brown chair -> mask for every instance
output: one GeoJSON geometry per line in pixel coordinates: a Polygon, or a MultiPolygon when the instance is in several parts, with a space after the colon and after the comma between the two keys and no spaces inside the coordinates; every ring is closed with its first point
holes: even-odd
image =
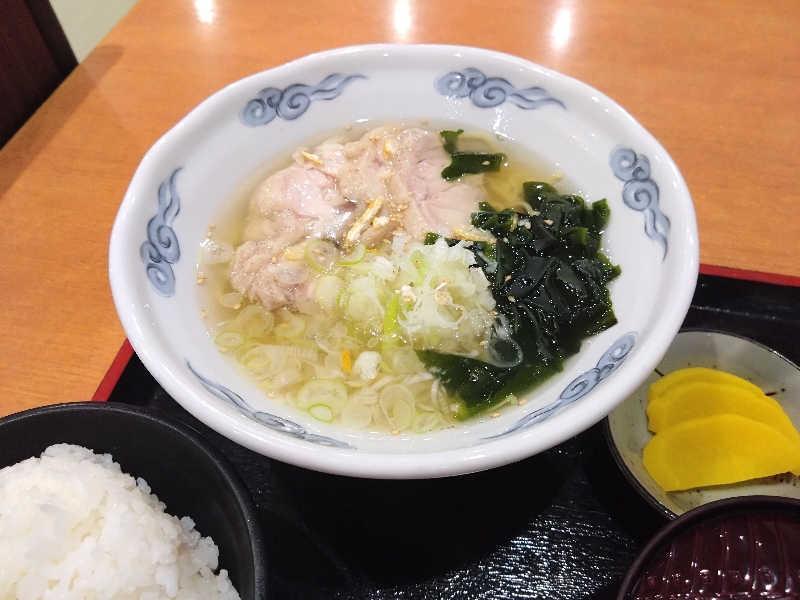
{"type": "Polygon", "coordinates": [[[0,148],[6,142],[76,66],[77,62],[64,33],[48,0],[2,0],[3,7],[0,13],[0,148]]]}

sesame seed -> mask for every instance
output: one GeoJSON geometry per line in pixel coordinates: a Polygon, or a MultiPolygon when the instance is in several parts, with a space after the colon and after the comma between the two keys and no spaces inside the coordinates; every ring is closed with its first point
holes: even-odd
{"type": "Polygon", "coordinates": [[[507,237],[504,237],[502,238],[503,242],[508,243],[509,241],[507,237]]]}
{"type": "Polygon", "coordinates": [[[516,298],[513,296],[509,295],[508,298],[509,301],[513,303],[516,302],[516,298]]]}
{"type": "Polygon", "coordinates": [[[487,160],[484,161],[483,160],[481,164],[484,166],[489,166],[490,164],[491,163],[487,160]]]}
{"type": "Polygon", "coordinates": [[[511,280],[511,276],[510,275],[506,275],[504,279],[505,282],[506,280],[506,282],[510,280],[511,280]]]}
{"type": "Polygon", "coordinates": [[[544,222],[543,223],[548,226],[553,225],[553,221],[550,219],[546,219],[542,221],[544,222]]]}

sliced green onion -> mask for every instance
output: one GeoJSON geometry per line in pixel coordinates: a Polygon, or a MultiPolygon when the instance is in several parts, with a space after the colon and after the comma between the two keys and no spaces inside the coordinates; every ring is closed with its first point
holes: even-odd
{"type": "Polygon", "coordinates": [[[347,296],[347,292],[346,288],[343,288],[338,295],[336,299],[336,306],[343,309],[346,303],[347,296]]]}
{"type": "Polygon", "coordinates": [[[243,299],[243,295],[239,292],[230,292],[221,295],[219,301],[221,305],[227,308],[235,309],[239,309],[241,307],[243,299]]]}
{"type": "Polygon", "coordinates": [[[313,404],[308,410],[312,417],[318,420],[323,422],[330,423],[333,419],[333,412],[330,406],[323,404],[313,404]]]}
{"type": "Polygon", "coordinates": [[[218,334],[215,338],[214,342],[220,351],[225,352],[236,349],[244,343],[244,337],[241,333],[230,331],[225,331],[218,334]]]}
{"type": "Polygon", "coordinates": [[[316,379],[308,382],[299,389],[297,393],[297,405],[302,409],[307,409],[314,405],[320,404],[324,404],[330,407],[336,412],[340,412],[347,403],[348,395],[347,389],[342,381],[337,379],[316,379]]]}
{"type": "Polygon", "coordinates": [[[242,355],[241,364],[257,378],[264,378],[275,374],[285,367],[285,357],[283,353],[276,350],[274,346],[257,345],[242,355]]]}
{"type": "Polygon", "coordinates": [[[308,264],[318,271],[325,272],[330,271],[336,261],[338,251],[335,245],[328,241],[315,239],[308,242],[305,249],[305,257],[308,264]]]}
{"type": "Polygon", "coordinates": [[[238,313],[233,321],[234,326],[238,329],[242,331],[247,338],[256,338],[260,337],[272,329],[274,324],[274,316],[259,305],[252,304],[245,307],[238,313]]]}
{"type": "Polygon", "coordinates": [[[354,399],[342,410],[341,423],[343,426],[355,429],[362,429],[367,427],[372,421],[372,406],[367,404],[357,403],[354,399]]]}
{"type": "Polygon", "coordinates": [[[414,414],[413,401],[413,395],[407,387],[400,384],[391,384],[381,390],[379,400],[379,405],[392,430],[399,431],[407,429],[412,423],[414,414]]]}
{"type": "Polygon", "coordinates": [[[261,306],[257,304],[251,304],[246,306],[236,315],[235,320],[241,323],[243,323],[248,319],[255,316],[259,316],[265,312],[261,306]]]}
{"type": "Polygon", "coordinates": [[[269,384],[272,389],[279,390],[288,386],[299,383],[303,379],[302,366],[301,361],[296,358],[288,358],[284,357],[284,366],[276,373],[269,378],[269,384]]]}
{"type": "Polygon", "coordinates": [[[357,244],[346,254],[340,257],[338,263],[344,265],[353,265],[361,262],[366,255],[366,247],[362,244],[357,244]]]}
{"type": "Polygon", "coordinates": [[[274,322],[274,318],[271,313],[263,312],[262,314],[251,318],[246,323],[244,329],[245,335],[249,338],[259,338],[272,329],[274,322]]]}
{"type": "Polygon", "coordinates": [[[412,263],[419,271],[427,270],[427,266],[428,262],[424,254],[420,250],[416,250],[412,252],[410,258],[412,263]]]}
{"type": "Polygon", "coordinates": [[[383,316],[383,309],[378,300],[374,296],[366,295],[350,295],[347,303],[347,307],[346,311],[349,318],[358,323],[364,323],[370,321],[382,320],[383,316]]]}
{"type": "Polygon", "coordinates": [[[390,298],[388,303],[387,303],[383,321],[383,333],[386,340],[395,335],[399,330],[399,324],[398,320],[400,304],[399,302],[400,298],[398,293],[394,293],[390,298]]]}
{"type": "Polygon", "coordinates": [[[421,412],[416,415],[413,421],[412,428],[416,433],[424,433],[429,432],[439,427],[442,421],[441,417],[437,413],[431,412],[421,412]]]}
{"type": "Polygon", "coordinates": [[[413,349],[407,346],[400,346],[395,348],[383,348],[385,361],[390,367],[392,372],[399,375],[419,373],[424,370],[424,366],[413,349]]]}
{"type": "Polygon", "coordinates": [[[424,282],[429,270],[429,264],[427,259],[423,253],[418,250],[415,250],[410,257],[411,262],[417,271],[417,278],[415,282],[417,286],[421,286],[424,282]]]}
{"type": "Polygon", "coordinates": [[[305,330],[306,323],[305,319],[288,311],[283,311],[282,316],[283,322],[275,326],[275,334],[280,337],[287,339],[292,339],[300,336],[305,330]]]}
{"type": "Polygon", "coordinates": [[[328,311],[332,310],[336,307],[338,299],[344,287],[344,282],[340,278],[333,275],[328,275],[318,278],[314,287],[314,295],[317,302],[323,309],[328,311]]]}
{"type": "Polygon", "coordinates": [[[241,363],[242,362],[242,358],[247,352],[256,347],[260,345],[257,341],[248,341],[243,344],[236,349],[235,356],[237,361],[241,363]]]}

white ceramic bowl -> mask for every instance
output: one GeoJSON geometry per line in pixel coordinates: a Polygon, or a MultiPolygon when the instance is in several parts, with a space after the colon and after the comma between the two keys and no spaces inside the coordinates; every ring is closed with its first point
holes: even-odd
{"type": "MultiPolygon", "coordinates": [[[[670,519],[699,506],[726,498],[755,495],[780,496],[800,499],[800,478],[790,474],[753,480],[741,483],[694,489],[678,492],[664,492],[643,467],[642,451],[652,437],[647,425],[647,389],[661,376],[655,371],[649,375],[638,389],[608,415],[607,432],[615,458],[623,472],[648,502],[670,519]]],[[[800,429],[800,368],[780,354],[756,342],[734,334],[702,330],[689,330],[679,333],[656,369],[664,374],[686,367],[708,367],[728,372],[752,382],[779,403],[795,426],[800,429]]]]}
{"type": "Polygon", "coordinates": [[[662,146],[619,105],[587,85],[517,57],[469,47],[375,45],[345,48],[312,55],[233,83],[204,101],[168,132],[145,155],[132,180],[114,224],[110,246],[110,280],[116,307],[131,343],[147,368],[172,397],[207,425],[252,450],[280,460],[313,469],[356,476],[394,478],[426,478],[474,472],[519,460],[555,445],[596,423],[634,390],[658,362],[682,323],[694,290],[698,267],[698,240],[692,201],[680,172],[662,146]],[[566,363],[564,371],[529,393],[526,404],[506,411],[498,418],[477,419],[458,427],[426,435],[381,435],[342,430],[317,422],[268,399],[214,347],[202,319],[195,271],[199,244],[239,185],[255,172],[303,144],[356,122],[403,122],[413,124],[422,121],[493,133],[518,145],[566,176],[567,188],[592,200],[607,198],[613,214],[604,238],[604,249],[623,270],[610,289],[619,324],[586,341],[580,353],[566,363]]]}

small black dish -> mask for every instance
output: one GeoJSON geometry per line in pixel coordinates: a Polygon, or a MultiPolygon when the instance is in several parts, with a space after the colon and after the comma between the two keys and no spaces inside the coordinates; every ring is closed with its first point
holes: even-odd
{"type": "Polygon", "coordinates": [[[232,466],[195,431],[166,417],[153,410],[87,402],[54,405],[25,411],[0,419],[0,468],[40,454],[50,445],[58,443],[77,444],[102,453],[110,453],[126,473],[145,479],[170,513],[179,516],[190,516],[203,536],[211,536],[220,549],[220,566],[228,570],[230,578],[243,600],[263,600],[267,598],[265,552],[261,530],[252,500],[232,466]]]}
{"type": "Polygon", "coordinates": [[[650,600],[654,598],[797,598],[800,594],[800,581],[796,578],[800,569],[800,500],[776,496],[743,496],[715,501],[690,510],[666,525],[643,548],[627,571],[616,600],[650,600]]]}
{"type": "Polygon", "coordinates": [[[638,388],[612,411],[604,421],[603,428],[610,452],[622,473],[636,492],[654,509],[668,519],[672,519],[694,508],[720,499],[751,495],[770,495],[800,499],[799,479],[791,476],[767,477],[723,485],[711,486],[674,492],[665,492],[652,478],[644,466],[642,455],[644,448],[653,436],[648,427],[647,411],[649,386],[661,376],[686,367],[705,367],[733,374],[753,383],[779,404],[796,428],[800,429],[800,367],[774,350],[754,340],[735,333],[708,329],[684,328],[676,337],[656,368],[638,388]]]}

